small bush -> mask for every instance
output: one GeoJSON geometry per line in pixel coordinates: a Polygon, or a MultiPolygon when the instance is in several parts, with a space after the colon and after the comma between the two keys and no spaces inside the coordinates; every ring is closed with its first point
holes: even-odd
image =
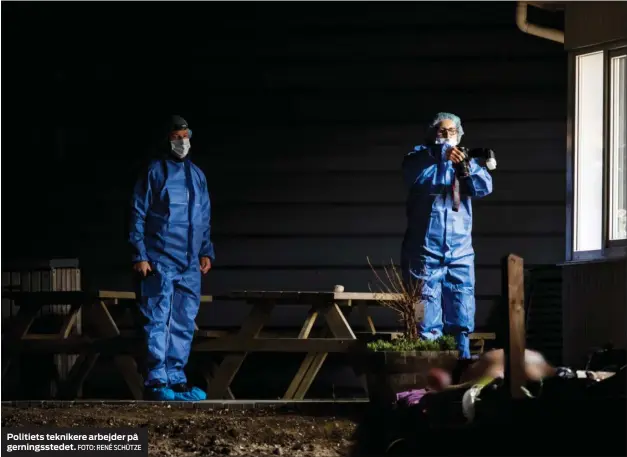
{"type": "Polygon", "coordinates": [[[372,265],[369,258],[366,259],[375,277],[378,291],[371,290],[379,304],[396,312],[403,329],[403,337],[392,340],[377,340],[367,344],[368,349],[375,352],[388,351],[400,352],[421,351],[455,351],[457,346],[453,337],[449,335],[445,335],[433,341],[419,339],[417,312],[420,307],[425,307],[421,297],[424,285],[424,281],[414,280],[408,285],[403,280],[401,273],[391,261],[390,267],[383,267],[383,275],[379,274],[372,265]]]}
{"type": "Polygon", "coordinates": [[[367,344],[368,349],[374,352],[389,351],[399,352],[420,351],[451,351],[456,349],[456,343],[454,337],[446,335],[432,341],[417,339],[400,338],[391,340],[379,340],[371,342],[367,344]]]}
{"type": "Polygon", "coordinates": [[[369,258],[367,258],[368,263],[375,277],[379,292],[374,292],[371,287],[370,290],[375,293],[375,299],[383,306],[392,310],[397,313],[400,322],[403,327],[403,332],[405,339],[412,340],[418,339],[417,324],[418,322],[416,314],[419,308],[424,306],[421,299],[424,282],[416,280],[411,282],[411,284],[407,284],[403,281],[401,273],[391,261],[390,267],[384,267],[383,272],[384,276],[379,275],[372,265],[369,258]]]}

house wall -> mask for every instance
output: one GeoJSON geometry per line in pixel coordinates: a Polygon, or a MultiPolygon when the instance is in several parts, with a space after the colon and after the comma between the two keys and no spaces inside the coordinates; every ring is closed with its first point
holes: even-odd
{"type": "MultiPolygon", "coordinates": [[[[627,327],[627,271],[625,258],[602,261],[569,263],[562,267],[562,312],[563,334],[563,359],[566,364],[579,365],[585,362],[591,351],[609,343],[618,348],[626,349],[627,327]]],[[[565,48],[569,51],[576,51],[582,48],[596,46],[598,50],[609,47],[604,45],[627,39],[627,5],[623,2],[570,2],[566,5],[565,16],[565,48]]],[[[571,103],[572,110],[569,114],[574,120],[574,104],[571,103]]],[[[570,143],[574,144],[575,137],[570,137],[570,143]]],[[[574,91],[570,96],[574,99],[574,91]]]]}
{"type": "Polygon", "coordinates": [[[592,350],[600,348],[607,344],[611,344],[616,348],[627,349],[627,267],[627,259],[569,265],[563,266],[563,308],[562,319],[564,327],[563,340],[564,348],[563,353],[564,363],[580,367],[585,362],[592,350]]]}
{"type": "MultiPolygon", "coordinates": [[[[78,257],[88,286],[103,289],[131,288],[125,237],[128,203],[132,185],[156,132],[156,121],[175,111],[185,115],[194,130],[193,159],[207,174],[213,204],[212,223],[217,255],[215,266],[202,285],[206,293],[220,294],[235,289],[329,289],[341,283],[349,290],[367,291],[373,276],[365,260],[368,255],[375,265],[398,261],[405,224],[403,187],[399,168],[404,155],[422,140],[423,128],[436,111],[452,111],[463,117],[466,145],[495,149],[500,167],[493,173],[494,194],[475,203],[474,230],[478,328],[488,328],[500,290],[500,257],[512,252],[522,256],[528,266],[554,264],[564,260],[566,92],[566,57],[562,45],[524,34],[515,27],[515,3],[439,4],[415,2],[390,4],[261,4],[251,5],[196,3],[185,6],[185,34],[173,31],[167,3],[150,6],[154,20],[144,21],[146,12],[112,13],[114,6],[90,6],[89,14],[102,18],[102,24],[46,21],[46,7],[11,5],[23,36],[37,29],[50,38],[36,46],[22,39],[10,53],[16,69],[9,78],[22,99],[6,100],[14,114],[6,125],[25,129],[25,155],[6,157],[15,178],[9,246],[3,243],[3,259],[20,258],[78,257]],[[79,39],[90,51],[77,56],[67,51],[79,39]]],[[[201,311],[201,322],[219,325],[238,323],[248,308],[218,303],[201,311]]],[[[273,325],[297,325],[304,309],[278,311],[273,325]]],[[[374,324],[394,325],[395,317],[380,311],[374,324]]]]}
{"type": "Polygon", "coordinates": [[[579,48],[598,45],[627,38],[627,2],[585,2],[568,2],[565,9],[565,40],[564,45],[566,50],[575,50],[579,48]]]}

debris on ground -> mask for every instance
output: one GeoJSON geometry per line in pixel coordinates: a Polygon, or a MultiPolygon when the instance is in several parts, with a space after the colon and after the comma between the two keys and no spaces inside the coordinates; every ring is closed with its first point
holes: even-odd
{"type": "Polygon", "coordinates": [[[126,405],[122,406],[104,405],[74,405],[70,407],[40,407],[20,408],[6,406],[2,408],[2,427],[36,426],[61,427],[147,427],[149,431],[149,455],[173,457],[212,456],[277,456],[286,455],[300,457],[340,457],[350,455],[354,445],[353,439],[357,424],[349,419],[337,417],[306,416],[295,412],[278,411],[271,408],[260,408],[239,410],[174,408],[160,405],[126,405]]]}

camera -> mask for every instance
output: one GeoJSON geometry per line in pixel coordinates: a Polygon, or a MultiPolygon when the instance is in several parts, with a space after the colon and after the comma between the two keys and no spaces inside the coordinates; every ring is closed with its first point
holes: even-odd
{"type": "Polygon", "coordinates": [[[474,148],[472,149],[464,147],[457,147],[466,155],[463,161],[455,165],[455,171],[458,178],[465,178],[469,176],[470,172],[470,159],[480,159],[485,160],[486,166],[490,171],[496,169],[496,163],[495,154],[493,150],[486,148],[474,148]]]}

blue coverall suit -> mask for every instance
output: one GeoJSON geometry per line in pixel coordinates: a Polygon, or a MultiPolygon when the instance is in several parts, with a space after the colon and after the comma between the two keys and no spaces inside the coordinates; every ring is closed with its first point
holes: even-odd
{"type": "Polygon", "coordinates": [[[213,261],[215,257],[213,245],[210,240],[210,199],[204,173],[187,158],[183,160],[169,158],[152,162],[136,184],[132,204],[130,243],[134,249],[133,262],[149,261],[153,271],[139,283],[140,294],[139,307],[146,321],[144,328],[148,352],[146,361],[147,373],[145,385],[186,383],[185,367],[188,361],[200,301],[201,287],[200,257],[208,257],[213,261]]]}
{"type": "Polygon", "coordinates": [[[470,177],[460,181],[460,205],[458,213],[452,210],[452,185],[454,181],[454,168],[452,162],[444,157],[448,145],[419,145],[405,157],[402,168],[405,182],[409,189],[406,209],[408,224],[402,247],[401,261],[404,280],[408,283],[413,280],[423,280],[422,298],[424,302],[424,318],[418,328],[421,338],[431,340],[439,338],[444,333],[454,335],[461,358],[470,358],[468,334],[474,331],[475,297],[474,251],[472,245],[472,207],[471,198],[480,198],[492,193],[492,178],[486,169],[480,166],[472,159],[470,165],[470,177]]]}

